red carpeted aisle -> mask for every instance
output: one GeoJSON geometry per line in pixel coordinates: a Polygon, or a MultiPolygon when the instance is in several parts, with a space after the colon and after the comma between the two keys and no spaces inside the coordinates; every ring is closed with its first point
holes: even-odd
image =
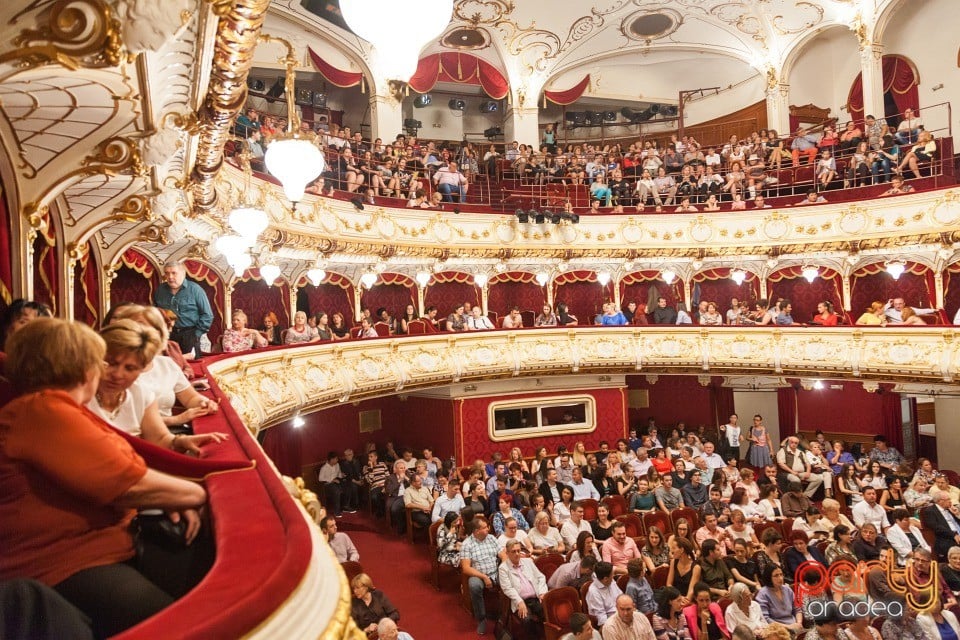
{"type": "MultiPolygon", "coordinates": [[[[362,511],[355,514],[346,514],[338,522],[338,529],[351,537],[360,554],[360,563],[372,579],[376,588],[382,590],[398,609],[401,616],[399,627],[413,636],[414,640],[477,640],[476,623],[468,612],[461,606],[458,579],[449,572],[441,571],[441,585],[443,590],[438,592],[431,583],[431,569],[428,544],[420,531],[414,544],[386,530],[385,521],[373,518],[368,512],[362,511]]],[[[488,621],[488,633],[483,638],[493,638],[493,621],[488,621]]]]}

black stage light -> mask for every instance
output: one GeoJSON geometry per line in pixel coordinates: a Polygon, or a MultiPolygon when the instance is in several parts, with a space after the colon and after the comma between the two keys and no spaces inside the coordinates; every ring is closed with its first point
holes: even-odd
{"type": "Polygon", "coordinates": [[[404,120],[403,125],[405,129],[417,129],[422,128],[422,122],[418,120],[414,119],[408,119],[410,118],[404,120]]]}
{"type": "Polygon", "coordinates": [[[677,117],[679,109],[677,105],[662,105],[660,111],[661,114],[665,117],[677,117]]]}
{"type": "Polygon", "coordinates": [[[561,216],[559,213],[555,213],[550,215],[550,222],[555,225],[560,223],[561,221],[561,216]]]}
{"type": "Polygon", "coordinates": [[[499,111],[499,104],[495,101],[485,101],[480,103],[479,107],[480,113],[493,113],[499,111]]]}
{"type": "Polygon", "coordinates": [[[453,98],[448,101],[448,106],[451,110],[458,111],[464,111],[466,107],[466,103],[464,99],[453,98]]]}
{"type": "Polygon", "coordinates": [[[422,108],[431,104],[432,102],[432,96],[429,94],[423,94],[416,97],[413,102],[413,106],[416,108],[422,108]]]}
{"type": "Polygon", "coordinates": [[[545,221],[545,215],[541,212],[535,212],[534,218],[534,222],[537,224],[543,224],[545,221]]]}
{"type": "Polygon", "coordinates": [[[327,96],[324,92],[320,91],[315,91],[313,94],[313,107],[319,109],[325,109],[327,106],[327,96]]]}
{"type": "Polygon", "coordinates": [[[350,200],[351,204],[359,211],[364,211],[364,205],[362,197],[356,196],[350,200]]]}
{"type": "Polygon", "coordinates": [[[265,83],[262,79],[254,79],[250,78],[247,82],[248,89],[255,93],[262,93],[266,90],[265,83]]]}
{"type": "Polygon", "coordinates": [[[275,83],[270,89],[267,94],[270,98],[278,98],[284,95],[285,89],[285,77],[278,77],[275,83]]]}
{"type": "Polygon", "coordinates": [[[516,216],[519,223],[529,223],[529,216],[527,212],[520,208],[518,208],[515,213],[516,216]]]}
{"type": "Polygon", "coordinates": [[[570,220],[572,224],[578,224],[580,219],[580,218],[579,214],[570,214],[570,220]]]}
{"type": "Polygon", "coordinates": [[[616,121],[617,117],[616,116],[616,112],[612,110],[608,110],[603,112],[603,120],[606,122],[612,122],[616,121]]]}
{"type": "Polygon", "coordinates": [[[566,116],[566,120],[572,123],[577,126],[581,126],[586,124],[586,112],[578,111],[576,112],[567,112],[566,116]]]}
{"type": "Polygon", "coordinates": [[[484,130],[484,136],[489,139],[497,137],[503,136],[503,132],[501,127],[492,127],[484,130]]]}

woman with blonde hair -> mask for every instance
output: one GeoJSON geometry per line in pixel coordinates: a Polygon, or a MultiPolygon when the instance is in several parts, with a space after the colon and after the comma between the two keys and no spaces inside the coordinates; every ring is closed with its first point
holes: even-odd
{"type": "Polygon", "coordinates": [[[524,474],[530,474],[530,469],[527,463],[523,458],[522,451],[519,447],[513,447],[509,453],[508,465],[514,463],[519,464],[524,474]]]}
{"type": "Polygon", "coordinates": [[[585,446],[583,441],[577,441],[574,446],[571,458],[572,463],[576,466],[583,467],[587,465],[587,460],[585,446]]]}
{"type": "Polygon", "coordinates": [[[378,622],[383,618],[389,618],[398,623],[400,619],[399,612],[382,591],[375,588],[372,579],[365,573],[360,573],[351,580],[351,588],[353,595],[351,603],[351,616],[359,628],[367,633],[376,630],[378,622]]]}
{"type": "Polygon", "coordinates": [[[909,325],[914,325],[925,326],[926,324],[921,317],[916,314],[912,307],[905,306],[901,313],[902,324],[909,325]]]}
{"type": "Polygon", "coordinates": [[[189,436],[172,434],[164,423],[159,411],[157,399],[152,390],[138,382],[138,378],[152,362],[160,349],[161,339],[154,329],[139,324],[131,319],[119,319],[101,330],[101,336],[106,344],[103,372],[93,397],[87,402],[87,407],[96,415],[119,429],[159,446],[176,451],[200,454],[200,447],[225,440],[227,434],[215,433],[189,436]]]}
{"type": "Polygon", "coordinates": [[[875,326],[886,326],[887,323],[884,314],[884,304],[878,301],[874,301],[856,321],[856,325],[875,326]]]}
{"type": "Polygon", "coordinates": [[[138,379],[138,383],[153,392],[157,400],[159,411],[165,425],[169,427],[184,425],[199,417],[217,412],[219,408],[217,402],[198,393],[187,379],[177,363],[171,358],[162,353],[168,346],[177,344],[169,342],[168,326],[164,314],[157,307],[137,305],[128,305],[116,310],[112,316],[112,320],[130,319],[155,330],[160,335],[160,354],[156,355],[138,379]],[[176,403],[184,407],[184,411],[174,415],[173,408],[176,403]]]}
{"type": "Polygon", "coordinates": [[[233,353],[245,351],[267,346],[267,341],[260,332],[247,326],[248,318],[242,309],[234,309],[231,318],[231,327],[226,330],[220,339],[224,353],[233,353]]]}

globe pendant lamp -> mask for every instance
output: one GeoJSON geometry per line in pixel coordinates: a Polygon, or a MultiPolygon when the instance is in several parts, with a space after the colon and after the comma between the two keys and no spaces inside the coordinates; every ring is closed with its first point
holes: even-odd
{"type": "Polygon", "coordinates": [[[407,82],[416,73],[421,49],[441,34],[450,22],[453,8],[453,0],[350,0],[339,0],[341,13],[349,28],[358,36],[371,44],[377,54],[377,71],[383,80],[407,82]]]}
{"type": "Polygon", "coordinates": [[[318,146],[316,135],[310,130],[306,132],[300,130],[301,121],[295,105],[295,68],[298,62],[292,45],[284,39],[263,35],[260,40],[270,42],[277,42],[287,47],[285,83],[285,98],[287,106],[287,130],[269,140],[264,157],[264,163],[268,171],[281,182],[286,197],[295,204],[302,199],[307,185],[324,171],[324,157],[318,146]]]}

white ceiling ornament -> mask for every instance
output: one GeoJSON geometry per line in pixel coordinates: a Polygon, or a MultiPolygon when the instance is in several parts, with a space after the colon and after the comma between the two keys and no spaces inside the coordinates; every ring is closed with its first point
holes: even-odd
{"type": "Polygon", "coordinates": [[[153,52],[158,51],[168,42],[177,38],[189,21],[183,18],[194,12],[196,3],[192,0],[120,0],[115,3],[116,12],[121,24],[121,35],[124,46],[131,53],[153,52]]]}
{"type": "Polygon", "coordinates": [[[173,157],[182,144],[182,131],[170,128],[164,128],[143,140],[142,147],[142,159],[147,166],[163,166],[173,157]]]}

